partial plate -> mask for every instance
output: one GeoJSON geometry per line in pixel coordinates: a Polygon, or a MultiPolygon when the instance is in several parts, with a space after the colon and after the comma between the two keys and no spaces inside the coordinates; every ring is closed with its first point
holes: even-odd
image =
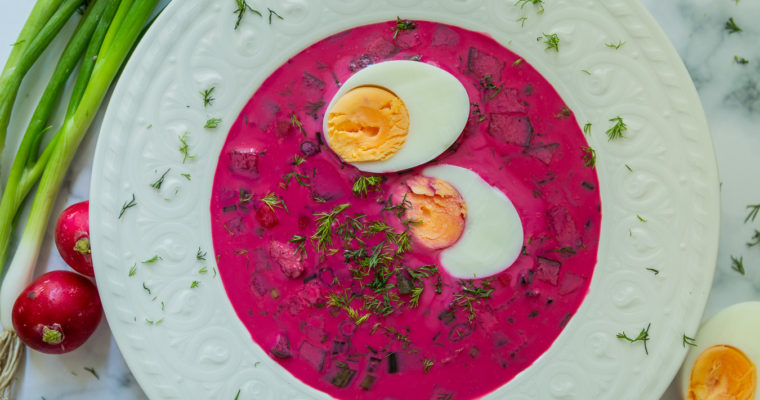
{"type": "Polygon", "coordinates": [[[199,252],[213,254],[208,207],[216,162],[230,124],[263,80],[292,55],[322,38],[354,26],[402,18],[438,21],[486,33],[526,59],[553,84],[581,123],[593,123],[589,143],[597,152],[603,216],[598,262],[587,299],[552,347],[528,369],[486,399],[629,399],[658,398],[672,380],[686,352],[681,339],[696,332],[711,286],[718,246],[719,188],[716,163],[705,117],[689,75],[661,29],[636,0],[560,0],[547,2],[543,14],[533,4],[521,7],[510,0],[291,0],[255,2],[259,10],[274,9],[284,20],[245,14],[236,31],[235,1],[187,0],[172,3],[155,22],[126,67],[109,105],[96,152],[91,191],[91,234],[97,280],[108,322],[130,368],[149,397],[157,399],[248,399],[322,399],[330,397],[301,383],[271,359],[253,341],[232,310],[211,256],[198,261],[199,252]],[[609,141],[604,133],[615,116],[623,116],[629,128],[624,140],[609,141]],[[640,343],[628,343],[615,337],[619,331],[634,335],[649,325],[648,355],[640,343]],[[539,39],[543,33],[559,34],[560,52],[548,51],[539,39]],[[201,128],[209,117],[222,117],[223,125],[214,131],[201,128]],[[213,87],[214,103],[204,109],[200,92],[213,87]],[[180,148],[183,135],[193,158],[184,161],[180,148]],[[160,189],[150,187],[169,169],[160,189]],[[625,42],[617,50],[605,45],[625,42]]]}

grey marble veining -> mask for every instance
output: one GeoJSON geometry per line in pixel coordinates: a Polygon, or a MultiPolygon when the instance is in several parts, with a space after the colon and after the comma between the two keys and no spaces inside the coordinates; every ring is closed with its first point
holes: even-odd
{"type": "MultiPolygon", "coordinates": [[[[698,90],[711,128],[722,181],[722,203],[720,248],[716,275],[705,318],[725,307],[741,301],[760,300],[760,248],[750,248],[746,245],[755,229],[760,229],[760,220],[745,225],[746,205],[760,203],[760,180],[756,177],[760,158],[760,35],[760,2],[745,0],[640,0],[662,27],[682,58],[698,90]],[[743,257],[747,276],[741,275],[731,269],[731,256],[743,257]],[[732,35],[723,27],[730,16],[743,30],[732,35]],[[734,56],[748,60],[748,64],[738,64],[734,56]]],[[[91,340],[78,350],[65,355],[55,356],[29,351],[21,371],[17,376],[16,399],[145,399],[144,395],[126,366],[104,320],[91,340]],[[98,374],[97,378],[85,368],[92,368],[98,374]]],[[[91,164],[96,138],[92,133],[82,146],[54,210],[59,213],[65,206],[88,198],[91,164]]],[[[12,43],[32,6],[32,2],[0,0],[0,43],[12,43]]],[[[51,237],[47,235],[39,265],[46,265],[48,270],[65,268],[55,249],[51,237]]],[[[681,397],[672,387],[661,400],[675,400],[681,397]]],[[[0,46],[0,64],[4,64],[10,47],[0,46]]],[[[34,92],[33,85],[27,85],[26,92],[34,92]]]]}

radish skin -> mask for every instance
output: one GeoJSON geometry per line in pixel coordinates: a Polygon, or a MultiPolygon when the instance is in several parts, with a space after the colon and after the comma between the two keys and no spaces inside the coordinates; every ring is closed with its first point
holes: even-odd
{"type": "Polygon", "coordinates": [[[84,201],[70,206],[61,213],[57,221],[55,231],[55,242],[60,255],[69,266],[78,272],[90,277],[94,277],[94,273],[90,248],[89,233],[89,201],[84,201]]]}

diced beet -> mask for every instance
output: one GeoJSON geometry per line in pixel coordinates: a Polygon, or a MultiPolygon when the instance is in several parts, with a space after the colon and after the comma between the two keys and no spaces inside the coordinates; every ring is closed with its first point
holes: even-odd
{"type": "Polygon", "coordinates": [[[520,99],[518,90],[513,88],[503,88],[490,99],[489,99],[485,105],[485,112],[492,113],[517,113],[524,114],[526,111],[526,106],[520,99]]]}
{"type": "Polygon", "coordinates": [[[258,167],[258,161],[259,155],[252,149],[244,150],[240,149],[238,150],[234,150],[229,153],[230,161],[230,170],[236,175],[247,178],[256,178],[259,176],[258,167]]]}
{"type": "Polygon", "coordinates": [[[473,47],[469,48],[468,61],[468,70],[472,73],[479,79],[484,77],[490,74],[492,82],[497,82],[501,81],[502,73],[504,66],[504,62],[489,54],[481,52],[481,51],[473,47]]]}
{"type": "Polygon", "coordinates": [[[356,57],[350,61],[349,65],[349,69],[353,72],[363,69],[372,64],[373,64],[373,58],[368,54],[363,54],[356,57]]]}
{"type": "Polygon", "coordinates": [[[448,336],[449,340],[453,342],[457,342],[467,337],[472,333],[472,329],[469,324],[461,323],[460,324],[454,325],[451,329],[448,336]]]}
{"type": "Polygon", "coordinates": [[[396,273],[396,283],[398,290],[399,294],[404,295],[411,294],[415,286],[409,274],[406,270],[398,270],[396,273]]]}
{"type": "Polygon", "coordinates": [[[547,211],[547,215],[555,236],[556,241],[560,247],[573,249],[581,245],[582,241],[570,212],[562,206],[558,205],[551,208],[547,211]]]}
{"type": "Polygon", "coordinates": [[[305,308],[306,304],[304,304],[303,300],[295,296],[287,298],[284,302],[284,307],[291,315],[295,316],[301,313],[305,308]]]}
{"type": "Polygon", "coordinates": [[[336,200],[346,196],[345,192],[347,189],[343,186],[344,178],[332,167],[325,161],[315,162],[316,172],[311,180],[311,191],[313,197],[328,201],[336,200]]]}
{"type": "Polygon", "coordinates": [[[302,84],[303,88],[301,93],[298,95],[311,99],[316,99],[321,98],[326,85],[324,81],[308,72],[304,72],[302,80],[302,84]]]}
{"type": "Polygon", "coordinates": [[[575,274],[567,272],[563,277],[559,287],[558,293],[561,295],[566,295],[574,292],[580,288],[584,284],[585,278],[575,274]]]}
{"type": "Polygon", "coordinates": [[[525,153],[543,162],[544,164],[549,165],[551,162],[555,153],[559,147],[559,143],[554,143],[550,144],[540,144],[532,146],[526,149],[525,153]]]}
{"type": "Polygon", "coordinates": [[[276,337],[274,346],[271,348],[270,353],[276,357],[281,359],[290,358],[292,355],[288,338],[284,333],[279,333],[276,337]]]}
{"type": "Polygon", "coordinates": [[[460,39],[459,34],[452,29],[447,26],[439,24],[437,25],[433,34],[432,43],[432,47],[454,47],[458,44],[460,39]]]}
{"type": "Polygon", "coordinates": [[[287,119],[280,118],[274,122],[271,128],[271,132],[278,138],[287,138],[299,132],[299,129],[291,122],[289,118],[287,119]]]}
{"type": "Polygon", "coordinates": [[[364,48],[372,59],[377,60],[385,59],[394,55],[398,52],[398,49],[394,43],[383,37],[378,35],[379,36],[372,36],[365,44],[364,48]]]}
{"type": "Polygon", "coordinates": [[[376,380],[376,376],[368,375],[364,377],[359,386],[364,390],[366,391],[370,390],[376,380]]]}
{"type": "Polygon", "coordinates": [[[304,156],[309,157],[314,155],[320,153],[321,150],[319,146],[313,142],[308,140],[304,140],[300,145],[300,150],[304,156]]]}
{"type": "Polygon", "coordinates": [[[269,292],[271,285],[265,277],[261,274],[256,273],[251,276],[251,281],[250,285],[251,289],[255,291],[258,295],[262,296],[269,292]]]}
{"type": "Polygon", "coordinates": [[[538,256],[537,261],[536,278],[540,281],[548,283],[554,286],[556,286],[558,282],[561,263],[555,260],[538,256]]]}
{"type": "Polygon", "coordinates": [[[320,315],[313,315],[306,320],[302,320],[300,323],[301,330],[305,333],[308,338],[321,342],[325,341],[326,336],[325,323],[324,317],[320,315]]]}
{"type": "Polygon", "coordinates": [[[307,341],[303,341],[300,346],[298,352],[301,357],[311,365],[318,371],[321,371],[323,367],[326,354],[325,350],[319,347],[314,345],[307,341]]]}
{"type": "Polygon", "coordinates": [[[398,364],[398,359],[396,354],[394,353],[389,353],[387,358],[388,360],[388,373],[390,374],[394,374],[398,372],[399,371],[398,364]]]}
{"type": "Polygon", "coordinates": [[[257,208],[256,217],[261,226],[267,229],[270,229],[278,225],[279,220],[274,210],[267,205],[263,205],[257,208]]]}
{"type": "Polygon", "coordinates": [[[242,217],[236,217],[226,222],[224,226],[228,233],[233,236],[237,236],[246,232],[247,230],[247,226],[245,222],[242,217]]]}
{"type": "Polygon", "coordinates": [[[273,261],[275,261],[279,265],[282,272],[285,276],[291,279],[296,279],[304,273],[305,269],[296,251],[296,249],[289,244],[276,241],[272,241],[269,245],[269,254],[273,261]]]}
{"type": "Polygon", "coordinates": [[[495,139],[506,144],[515,145],[526,147],[529,145],[533,134],[533,128],[531,123],[529,117],[522,115],[498,114],[490,114],[489,118],[490,120],[488,130],[488,134],[495,139]]]}
{"type": "Polygon", "coordinates": [[[306,304],[312,305],[320,299],[322,295],[321,288],[319,283],[315,281],[312,281],[302,286],[302,289],[298,291],[298,297],[303,300],[306,304]]]}

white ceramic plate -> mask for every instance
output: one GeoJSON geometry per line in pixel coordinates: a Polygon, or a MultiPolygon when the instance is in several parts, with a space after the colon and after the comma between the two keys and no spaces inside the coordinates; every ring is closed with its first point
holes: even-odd
{"type": "Polygon", "coordinates": [[[696,332],[711,285],[718,245],[719,189],[716,164],[705,118],[689,75],[659,27],[636,0],[559,0],[548,2],[542,15],[531,4],[522,9],[511,0],[292,0],[252,2],[257,9],[274,8],[285,20],[245,16],[239,30],[233,30],[235,1],[187,0],[173,2],[155,23],[131,59],[110,102],[97,149],[91,192],[91,233],[97,279],[108,321],[130,368],[149,397],[157,399],[234,399],[239,390],[239,399],[320,399],[329,397],[304,385],[267,356],[252,340],[229,303],[211,257],[205,262],[195,259],[199,248],[212,254],[209,201],[217,159],[228,127],[262,81],[292,55],[322,38],[357,25],[402,18],[433,20],[485,32],[526,59],[553,84],[581,123],[592,122],[594,129],[588,140],[597,151],[603,214],[598,263],[587,299],[552,347],[533,365],[487,399],[655,399],[666,389],[686,353],[681,339],[696,332]],[[608,141],[604,131],[619,114],[630,127],[624,140],[608,141]],[[621,331],[634,335],[650,324],[647,356],[640,343],[631,344],[615,337],[621,331]],[[558,33],[561,39],[559,52],[548,51],[535,39],[543,33],[558,33]],[[179,138],[185,131],[193,159],[183,165],[179,138]],[[199,91],[215,86],[215,103],[204,110],[199,91]],[[212,115],[225,121],[216,131],[201,128],[212,115]],[[171,171],[159,191],[149,186],[169,167],[171,171]],[[119,217],[120,210],[135,195],[136,204],[119,217]],[[617,51],[604,44],[626,42],[617,51]],[[142,263],[158,254],[158,262],[142,263]],[[524,27],[517,19],[527,15],[524,27]]]}

